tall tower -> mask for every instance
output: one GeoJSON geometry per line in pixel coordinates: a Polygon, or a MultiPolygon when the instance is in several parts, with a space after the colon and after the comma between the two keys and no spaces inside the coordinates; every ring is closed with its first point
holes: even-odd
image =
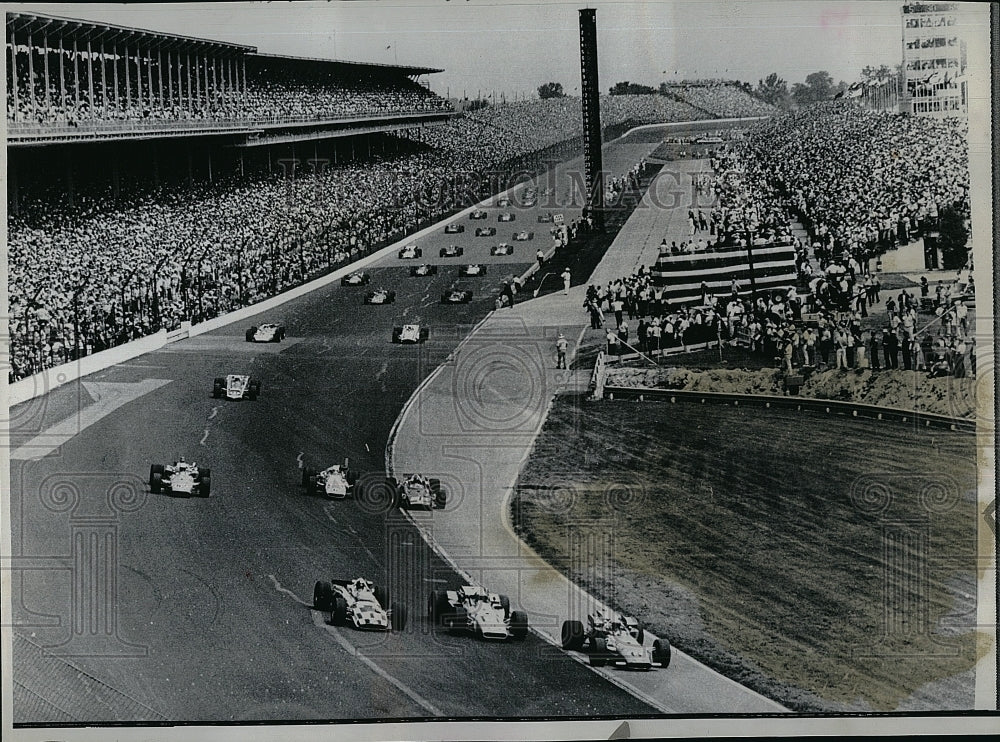
{"type": "Polygon", "coordinates": [[[596,9],[579,9],[581,69],[581,83],[584,148],[588,206],[593,217],[595,227],[599,232],[604,230],[604,194],[601,145],[602,141],[600,114],[600,92],[598,76],[598,62],[596,16],[596,9]]]}

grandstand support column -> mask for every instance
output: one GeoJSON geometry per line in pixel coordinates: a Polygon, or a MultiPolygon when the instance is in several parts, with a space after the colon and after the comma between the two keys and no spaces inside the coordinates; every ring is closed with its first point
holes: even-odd
{"type": "Polygon", "coordinates": [[[129,51],[127,42],[124,47],[124,52],[123,63],[125,75],[125,96],[126,110],[131,108],[131,76],[129,60],[129,51]]]}
{"type": "Polygon", "coordinates": [[[59,54],[59,76],[60,98],[60,106],[65,109],[66,104],[65,75],[65,55],[62,35],[59,40],[58,56],[59,54]]]}
{"type": "Polygon", "coordinates": [[[207,111],[210,99],[209,82],[209,59],[207,54],[203,56],[204,82],[204,91],[203,106],[207,111]]]}
{"type": "Polygon", "coordinates": [[[43,42],[42,47],[43,55],[43,70],[44,74],[43,83],[43,104],[47,109],[50,105],[50,98],[49,94],[50,80],[50,72],[48,38],[47,34],[43,34],[43,42]]]}
{"type": "Polygon", "coordinates": [[[163,67],[162,54],[162,49],[157,49],[157,66],[158,88],[158,99],[160,108],[165,108],[164,92],[162,71],[163,67]]]}
{"type": "Polygon", "coordinates": [[[119,57],[118,52],[118,46],[116,42],[113,49],[112,63],[113,61],[113,87],[115,95],[115,108],[116,110],[120,109],[120,95],[118,61],[119,57]]]}
{"type": "MultiPolygon", "coordinates": [[[[87,46],[89,106],[91,115],[93,115],[94,101],[94,89],[93,85],[94,73],[94,63],[91,43],[88,39],[87,46]]],[[[104,49],[104,45],[102,41],[100,53],[102,85],[103,89],[102,100],[102,109],[106,118],[107,105],[106,60],[104,49]]]]}
{"type": "Polygon", "coordinates": [[[191,92],[192,91],[191,84],[191,59],[190,54],[186,54],[186,62],[185,69],[187,77],[188,105],[189,111],[193,109],[193,102],[191,92]]]}
{"type": "MultiPolygon", "coordinates": [[[[152,64],[151,50],[147,47],[146,52],[148,96],[148,101],[150,109],[154,108],[153,99],[153,95],[152,64]]],[[[161,105],[162,103],[162,96],[161,98],[161,105]]]]}
{"type": "Polygon", "coordinates": [[[174,105],[173,86],[172,77],[173,69],[173,65],[170,52],[168,49],[167,60],[167,85],[168,83],[167,92],[170,107],[174,105]]]}
{"type": "Polygon", "coordinates": [[[19,98],[16,57],[17,53],[17,47],[15,35],[12,30],[10,34],[11,54],[11,60],[10,67],[12,75],[12,90],[14,107],[12,113],[12,117],[14,121],[20,120],[19,113],[19,98]]]}
{"type": "Polygon", "coordinates": [[[218,58],[213,55],[212,60],[212,70],[213,86],[212,91],[213,95],[218,95],[219,88],[218,65],[218,58]]]}
{"type": "Polygon", "coordinates": [[[27,89],[29,100],[29,105],[32,116],[34,119],[35,111],[34,78],[33,47],[30,32],[27,37],[28,67],[28,84],[27,89]]]}
{"type": "Polygon", "coordinates": [[[80,93],[79,57],[78,42],[74,37],[73,44],[73,61],[74,83],[75,107],[79,110],[80,101],[79,97],[80,93]]]}
{"type": "Polygon", "coordinates": [[[244,54],[241,58],[242,78],[242,94],[245,99],[247,92],[246,69],[246,57],[244,54]]]}

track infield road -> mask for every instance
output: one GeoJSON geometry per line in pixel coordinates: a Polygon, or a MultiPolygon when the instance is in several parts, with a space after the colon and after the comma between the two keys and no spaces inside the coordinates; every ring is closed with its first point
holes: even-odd
{"type": "MultiPolygon", "coordinates": [[[[253,319],[180,342],[90,376],[11,410],[11,502],[14,630],[27,641],[14,644],[15,723],[62,721],[199,721],[445,717],[558,717],[641,716],[654,710],[531,635],[522,643],[496,644],[432,633],[422,617],[429,589],[459,586],[460,578],[433,553],[410,524],[380,501],[327,501],[305,495],[300,487],[300,462],[320,468],[349,457],[355,470],[384,474],[383,452],[390,427],[412,392],[492,306],[502,276],[520,273],[551,240],[535,214],[548,209],[519,209],[516,224],[497,223],[495,206],[484,223],[462,218],[465,234],[445,235],[442,228],[420,241],[424,262],[441,266],[437,277],[411,278],[410,263],[389,255],[371,269],[372,283],[398,292],[394,305],[364,306],[361,288],[329,286],[253,319]],[[387,586],[394,600],[408,605],[409,620],[405,631],[389,636],[331,627],[310,607],[315,580],[361,576],[387,586]],[[186,499],[148,493],[149,464],[170,463],[180,455],[212,469],[212,497],[186,499]],[[211,398],[213,377],[246,372],[263,380],[258,401],[229,402],[211,398]],[[245,327],[261,321],[283,321],[289,336],[280,346],[245,343],[245,327]],[[391,344],[391,328],[405,321],[430,326],[430,339],[420,347],[391,344]],[[535,241],[516,245],[510,258],[489,258],[488,249],[513,227],[535,231],[535,241]],[[474,290],[472,305],[442,306],[439,295],[454,284],[474,290]],[[487,263],[485,277],[457,279],[457,264],[487,263]],[[462,259],[440,259],[437,249],[452,243],[467,247],[462,259]],[[498,226],[497,239],[473,237],[475,225],[498,226]]],[[[606,150],[605,167],[617,175],[656,145],[632,144],[606,150]]],[[[557,191],[567,182],[566,168],[579,168],[579,159],[558,170],[557,191]]],[[[560,208],[570,220],[579,210],[560,208]]]]}

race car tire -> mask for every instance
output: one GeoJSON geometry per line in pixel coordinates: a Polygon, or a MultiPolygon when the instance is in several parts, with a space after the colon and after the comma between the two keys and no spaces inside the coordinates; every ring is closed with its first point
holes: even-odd
{"type": "Polygon", "coordinates": [[[211,489],[211,470],[206,468],[207,469],[200,469],[199,474],[200,476],[198,484],[198,495],[201,497],[209,497],[211,489]]]}
{"type": "Polygon", "coordinates": [[[405,629],[407,618],[407,612],[405,606],[395,603],[391,605],[390,625],[393,631],[401,631],[405,629]]]}
{"type": "Polygon", "coordinates": [[[528,631],[528,618],[526,613],[522,611],[515,611],[511,614],[510,625],[511,638],[518,641],[522,641],[526,638],[528,631]]]}
{"type": "Polygon", "coordinates": [[[455,609],[454,613],[445,616],[444,620],[444,624],[450,633],[457,633],[463,630],[467,622],[467,614],[464,608],[460,606],[455,609]]]}
{"type": "Polygon", "coordinates": [[[333,594],[332,608],[330,614],[330,623],[335,626],[341,626],[346,623],[347,613],[347,606],[346,601],[342,595],[338,594],[333,594]]]}
{"type": "Polygon", "coordinates": [[[149,481],[151,489],[154,481],[154,475],[159,474],[161,479],[164,472],[164,466],[159,464],[152,464],[150,467],[149,481]]]}
{"type": "Polygon", "coordinates": [[[373,593],[377,602],[384,607],[388,607],[389,603],[388,596],[385,589],[383,587],[376,585],[373,589],[373,593]]]}
{"type": "Polygon", "coordinates": [[[585,640],[584,627],[582,622],[575,620],[567,620],[563,622],[561,629],[561,645],[564,650],[574,650],[578,651],[582,649],[585,640]]]}
{"type": "Polygon", "coordinates": [[[396,298],[396,292],[392,291],[388,293],[387,302],[388,303],[394,303],[396,298]]]}
{"type": "Polygon", "coordinates": [[[419,338],[420,342],[426,341],[429,337],[429,328],[421,328],[419,331],[419,338]]]}
{"type": "Polygon", "coordinates": [[[217,399],[222,397],[225,386],[225,379],[220,377],[214,380],[213,387],[213,397],[217,399]]]}
{"type": "Polygon", "coordinates": [[[392,333],[392,342],[396,344],[402,343],[401,342],[402,327],[394,327],[392,333]]]}
{"type": "Polygon", "coordinates": [[[311,488],[312,482],[312,477],[315,476],[315,471],[308,467],[304,467],[301,471],[301,485],[304,487],[311,488]]]}
{"type": "Polygon", "coordinates": [[[331,583],[324,581],[316,581],[314,589],[314,593],[313,608],[320,611],[332,611],[332,602],[333,592],[331,583]]]}
{"type": "Polygon", "coordinates": [[[431,624],[433,625],[437,623],[438,613],[438,605],[442,596],[436,591],[432,590],[428,596],[427,607],[427,617],[431,624]]]}
{"type": "Polygon", "coordinates": [[[509,597],[506,595],[499,595],[501,605],[504,611],[505,618],[509,618],[511,616],[510,601],[509,597]]]}
{"type": "Polygon", "coordinates": [[[257,330],[257,327],[250,327],[246,332],[245,336],[247,342],[253,342],[254,337],[257,330]]]}
{"type": "Polygon", "coordinates": [[[656,639],[653,645],[653,660],[660,662],[663,668],[669,667],[671,659],[671,644],[665,639],[656,639]]]}
{"type": "Polygon", "coordinates": [[[422,257],[422,249],[418,247],[415,251],[415,256],[418,258],[422,257]]]}
{"type": "Polygon", "coordinates": [[[282,342],[285,336],[285,331],[284,327],[280,327],[276,329],[274,336],[273,342],[278,343],[282,342]]]}
{"type": "Polygon", "coordinates": [[[259,395],[261,386],[260,382],[252,379],[249,383],[247,397],[252,401],[256,400],[259,395]]]}
{"type": "Polygon", "coordinates": [[[151,473],[150,482],[150,489],[151,493],[156,494],[160,494],[162,487],[162,474],[158,472],[151,473]]]}
{"type": "Polygon", "coordinates": [[[607,650],[606,641],[603,637],[593,638],[593,645],[590,657],[590,664],[595,667],[603,667],[607,661],[607,650]]]}

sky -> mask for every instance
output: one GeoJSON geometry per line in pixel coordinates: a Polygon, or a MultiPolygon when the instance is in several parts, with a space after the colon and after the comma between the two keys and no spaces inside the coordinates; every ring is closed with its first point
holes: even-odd
{"type": "Polygon", "coordinates": [[[580,93],[578,8],[597,8],[601,89],[625,80],[656,86],[663,81],[712,77],[755,82],[774,71],[791,84],[818,70],[828,70],[835,80],[855,81],[865,65],[898,64],[901,58],[900,2],[800,0],[688,0],[684,2],[547,0],[347,0],[330,2],[124,4],[74,3],[7,3],[7,8],[224,40],[256,46],[260,52],[375,62],[423,65],[446,70],[428,77],[433,91],[449,96],[528,93],[547,81],[560,82],[568,94],[580,93]]]}

